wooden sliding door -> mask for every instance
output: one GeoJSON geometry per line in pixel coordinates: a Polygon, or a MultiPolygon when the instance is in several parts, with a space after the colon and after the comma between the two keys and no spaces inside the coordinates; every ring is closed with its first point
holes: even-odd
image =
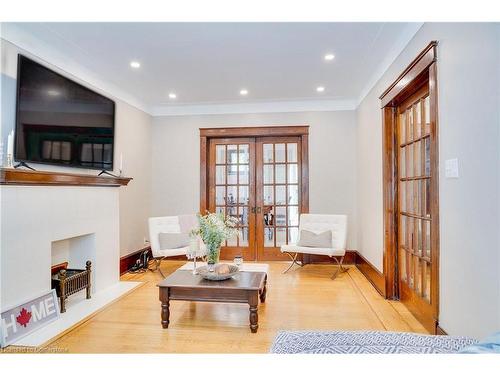
{"type": "Polygon", "coordinates": [[[387,297],[400,299],[426,328],[431,332],[437,332],[439,316],[439,205],[438,186],[437,75],[436,42],[431,42],[386,91],[381,97],[383,114],[384,218],[384,270],[386,293],[387,297]]]}
{"type": "Polygon", "coordinates": [[[299,214],[308,212],[308,180],[307,155],[308,127],[274,127],[254,128],[201,129],[201,195],[200,212],[218,212],[238,218],[239,224],[239,236],[227,241],[222,248],[220,256],[224,259],[232,259],[237,255],[242,255],[245,260],[275,260],[288,259],[280,251],[281,245],[296,242],[298,235],[299,214]]]}

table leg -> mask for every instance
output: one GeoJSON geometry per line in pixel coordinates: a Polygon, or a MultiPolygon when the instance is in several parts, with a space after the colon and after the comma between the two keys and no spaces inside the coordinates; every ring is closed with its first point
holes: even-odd
{"type": "Polygon", "coordinates": [[[263,304],[264,303],[266,299],[267,289],[267,274],[264,281],[264,285],[262,291],[260,291],[260,300],[263,304]]]}
{"type": "Polygon", "coordinates": [[[161,323],[163,328],[167,330],[169,323],[169,318],[170,314],[169,307],[170,304],[169,299],[169,288],[160,288],[161,313],[161,323]]]}
{"type": "Polygon", "coordinates": [[[256,333],[258,329],[258,293],[254,293],[249,299],[248,304],[249,302],[249,313],[250,329],[252,333],[256,333]]]}

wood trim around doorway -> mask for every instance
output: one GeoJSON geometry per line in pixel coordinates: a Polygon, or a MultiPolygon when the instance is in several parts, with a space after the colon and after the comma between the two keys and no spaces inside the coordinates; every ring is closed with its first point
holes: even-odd
{"type": "Polygon", "coordinates": [[[302,146],[301,149],[301,159],[302,165],[301,182],[302,186],[301,190],[302,208],[303,213],[309,213],[309,192],[308,183],[309,179],[308,166],[308,145],[309,125],[300,125],[298,126],[259,126],[239,127],[217,128],[200,128],[200,213],[205,213],[208,209],[209,205],[207,184],[208,172],[209,149],[208,145],[211,138],[227,138],[250,137],[287,136],[297,136],[301,137],[302,146]]]}
{"type": "Polygon", "coordinates": [[[430,107],[430,123],[431,133],[436,146],[431,148],[431,197],[431,212],[433,213],[432,228],[433,234],[431,246],[433,250],[431,255],[432,269],[431,300],[432,310],[432,319],[421,320],[425,318],[412,310],[415,315],[428,329],[436,333],[439,314],[439,228],[438,161],[437,148],[438,142],[437,119],[437,42],[432,40],[422,51],[380,96],[382,112],[383,178],[383,212],[384,234],[383,257],[383,272],[385,279],[385,288],[386,298],[393,299],[398,299],[403,291],[399,290],[398,277],[398,236],[398,158],[399,146],[397,142],[397,107],[409,99],[411,95],[425,84],[428,84],[430,107]]]}

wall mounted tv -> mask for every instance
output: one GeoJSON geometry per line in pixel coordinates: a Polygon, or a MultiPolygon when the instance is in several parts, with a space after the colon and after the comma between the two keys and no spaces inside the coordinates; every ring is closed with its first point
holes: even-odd
{"type": "Polygon", "coordinates": [[[75,82],[20,54],[18,60],[16,123],[14,149],[14,160],[19,161],[103,170],[113,170],[113,164],[115,102],[75,82]]]}

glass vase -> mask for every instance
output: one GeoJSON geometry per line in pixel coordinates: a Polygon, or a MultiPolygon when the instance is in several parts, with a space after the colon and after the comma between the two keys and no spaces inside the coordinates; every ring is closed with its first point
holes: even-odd
{"type": "Polygon", "coordinates": [[[219,261],[220,253],[220,249],[221,245],[219,244],[208,244],[207,259],[207,263],[212,264],[217,264],[219,261]]]}

